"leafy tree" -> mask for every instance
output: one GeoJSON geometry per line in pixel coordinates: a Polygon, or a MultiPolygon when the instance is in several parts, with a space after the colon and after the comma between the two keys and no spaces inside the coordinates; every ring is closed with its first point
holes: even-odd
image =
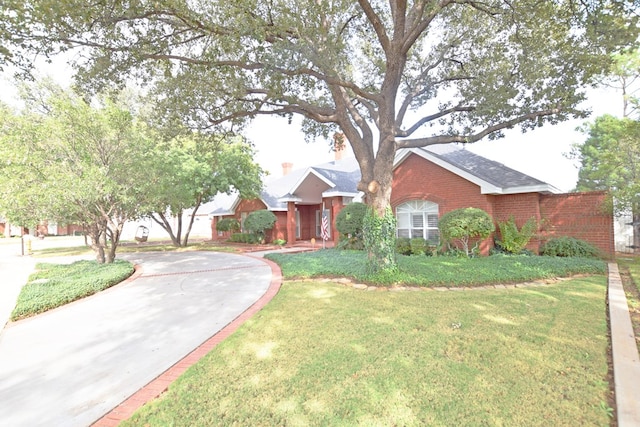
{"type": "Polygon", "coordinates": [[[130,113],[106,99],[101,100],[100,105],[94,108],[72,93],[59,91],[50,96],[33,97],[42,100],[41,112],[27,102],[27,111],[13,116],[9,126],[3,127],[0,142],[0,153],[5,162],[0,170],[3,180],[0,199],[8,202],[2,209],[10,219],[16,222],[33,224],[39,220],[46,219],[64,223],[77,223],[86,225],[98,263],[113,262],[124,223],[135,216],[146,194],[145,155],[149,146],[143,125],[137,122],[130,113]]]}
{"type": "Polygon", "coordinates": [[[472,252],[469,247],[469,241],[473,238],[486,239],[495,229],[494,223],[488,213],[481,209],[469,207],[453,210],[443,215],[439,220],[439,225],[440,236],[447,241],[457,241],[461,243],[465,254],[468,258],[472,252]]]}
{"type": "Polygon", "coordinates": [[[597,118],[592,124],[585,125],[582,130],[588,137],[583,144],[573,146],[572,156],[580,162],[580,168],[576,187],[578,191],[607,190],[611,193],[610,207],[617,216],[632,212],[633,234],[633,245],[636,249],[640,249],[640,122],[627,118],[618,118],[608,115],[597,118]]]}
{"type": "Polygon", "coordinates": [[[220,136],[189,132],[158,144],[151,155],[154,163],[149,172],[154,181],[150,203],[146,208],[147,214],[169,234],[175,246],[187,246],[190,232],[197,212],[201,205],[208,202],[219,192],[228,193],[235,191],[244,197],[254,197],[261,191],[263,171],[253,160],[254,152],[251,146],[240,138],[228,139],[220,136]],[[183,215],[189,209],[190,218],[187,224],[183,224],[183,215]]]}
{"type": "Polygon", "coordinates": [[[605,84],[620,90],[622,93],[623,113],[623,117],[638,118],[638,112],[639,102],[637,94],[640,89],[638,85],[640,82],[640,48],[636,50],[613,55],[613,64],[610,75],[605,80],[605,84]]]}
{"type": "Polygon", "coordinates": [[[362,179],[358,186],[377,217],[384,217],[390,201],[393,162],[397,149],[455,142],[472,143],[483,138],[500,136],[502,131],[519,125],[523,130],[586,115],[578,106],[585,96],[582,89],[611,64],[610,52],[635,41],[638,31],[635,4],[621,1],[576,2],[571,0],[547,1],[404,0],[264,1],[250,0],[194,2],[168,0],[123,2],[110,0],[96,3],[89,8],[79,0],[52,3],[44,0],[26,0],[28,13],[22,14],[10,31],[44,54],[79,46],[86,48],[78,66],[80,82],[88,86],[120,84],[132,76],[152,85],[159,100],[160,117],[168,124],[177,118],[188,126],[207,128],[229,124],[234,127],[259,114],[302,115],[307,135],[327,137],[338,129],[352,147],[361,169],[362,179]]]}

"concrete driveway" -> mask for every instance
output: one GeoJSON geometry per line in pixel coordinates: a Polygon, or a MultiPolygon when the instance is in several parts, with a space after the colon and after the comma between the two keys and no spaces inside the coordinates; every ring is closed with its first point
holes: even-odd
{"type": "Polygon", "coordinates": [[[125,254],[122,258],[142,265],[142,274],[137,278],[96,295],[35,317],[7,325],[0,335],[0,426],[88,426],[175,363],[242,313],[265,293],[271,281],[271,268],[259,259],[240,255],[209,252],[125,254]]]}

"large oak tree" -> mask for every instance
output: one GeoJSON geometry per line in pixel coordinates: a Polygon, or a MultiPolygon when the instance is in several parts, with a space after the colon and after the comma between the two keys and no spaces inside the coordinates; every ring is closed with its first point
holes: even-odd
{"type": "Polygon", "coordinates": [[[585,97],[583,89],[610,64],[610,52],[636,38],[636,17],[633,1],[433,0],[311,0],[301,1],[279,0],[190,1],[182,0],[101,0],[88,5],[83,1],[30,0],[16,32],[24,32],[23,43],[46,54],[76,46],[85,47],[77,65],[81,81],[88,86],[124,81],[134,76],[153,85],[166,111],[181,117],[187,125],[205,128],[244,123],[247,119],[261,114],[302,115],[306,120],[303,127],[309,136],[343,134],[353,150],[363,175],[358,187],[379,216],[386,212],[390,201],[393,160],[398,149],[448,143],[471,143],[485,137],[500,136],[502,130],[518,126],[524,130],[586,115],[578,106],[585,97]]]}

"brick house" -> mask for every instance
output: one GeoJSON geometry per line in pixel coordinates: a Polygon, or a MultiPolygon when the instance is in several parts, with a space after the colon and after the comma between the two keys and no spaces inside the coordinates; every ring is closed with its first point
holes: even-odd
{"type": "MultiPolygon", "coordinates": [[[[458,208],[475,207],[485,210],[496,222],[507,220],[512,215],[519,226],[533,216],[540,224],[537,236],[527,247],[535,252],[546,239],[556,236],[569,236],[588,241],[610,256],[614,254],[613,216],[602,208],[606,192],[562,193],[555,187],[452,144],[424,148],[403,149],[398,152],[395,161],[391,205],[398,222],[397,236],[402,237],[421,237],[431,240],[438,239],[438,218],[445,213],[458,208]]],[[[267,183],[259,199],[243,200],[236,196],[219,196],[214,199],[212,215],[212,239],[217,240],[227,239],[229,234],[216,232],[215,223],[222,218],[232,216],[242,222],[251,211],[265,209],[274,211],[277,221],[268,240],[282,239],[292,244],[297,240],[319,239],[322,214],[328,215],[330,225],[330,240],[337,241],[338,237],[334,219],[342,207],[354,201],[362,201],[363,194],[355,189],[361,174],[354,158],[342,158],[342,153],[337,152],[335,161],[304,169],[292,170],[292,164],[283,163],[283,177],[267,183]]],[[[493,236],[480,243],[481,252],[486,254],[493,245],[493,236]]]]}

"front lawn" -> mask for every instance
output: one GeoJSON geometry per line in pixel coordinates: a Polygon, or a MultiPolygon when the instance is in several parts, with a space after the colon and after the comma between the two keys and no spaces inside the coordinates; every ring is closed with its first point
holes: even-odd
{"type": "MultiPolygon", "coordinates": [[[[606,276],[596,275],[533,288],[447,292],[428,291],[368,292],[331,283],[285,281],[278,295],[266,307],[177,380],[162,397],[140,409],[124,426],[205,426],[214,425],[271,426],[275,425],[460,426],[608,426],[610,419],[607,373],[607,326],[605,312],[606,276]]],[[[461,260],[447,260],[455,267],[461,260]]]]}
{"type": "Polygon", "coordinates": [[[93,294],[119,283],[131,275],[135,269],[130,262],[118,260],[109,264],[99,264],[94,261],[83,260],[68,264],[37,263],[36,272],[31,275],[27,284],[22,288],[15,307],[11,315],[12,321],[38,314],[93,294]]]}
{"type": "Polygon", "coordinates": [[[498,255],[489,257],[461,258],[442,256],[435,257],[398,255],[399,272],[392,274],[379,274],[372,276],[366,273],[366,253],[361,251],[321,250],[316,252],[269,254],[265,256],[281,266],[284,277],[288,279],[322,277],[346,277],[367,283],[385,285],[429,286],[460,286],[519,283],[535,280],[570,276],[576,274],[605,274],[607,264],[601,260],[586,258],[573,258],[526,256],[510,256],[498,255]]]}

